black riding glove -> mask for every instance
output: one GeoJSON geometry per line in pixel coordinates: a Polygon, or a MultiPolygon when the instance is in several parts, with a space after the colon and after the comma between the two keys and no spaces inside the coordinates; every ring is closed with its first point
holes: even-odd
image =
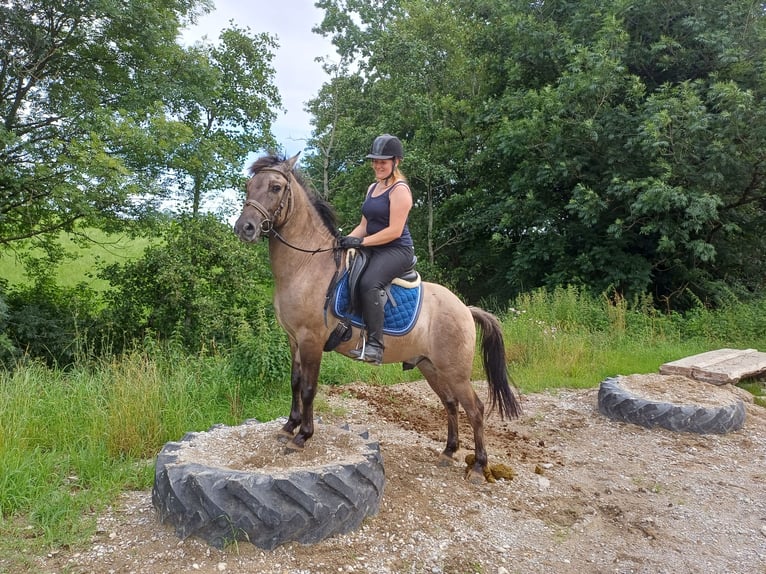
{"type": "Polygon", "coordinates": [[[343,236],[339,238],[339,243],[340,247],[344,249],[357,248],[362,246],[362,239],[357,237],[351,236],[343,236]]]}

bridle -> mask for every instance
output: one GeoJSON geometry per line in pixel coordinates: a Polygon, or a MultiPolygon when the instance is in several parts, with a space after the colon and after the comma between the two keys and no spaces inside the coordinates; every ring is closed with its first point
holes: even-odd
{"type": "Polygon", "coordinates": [[[334,246],[328,248],[306,249],[294,245],[289,242],[279,233],[278,229],[284,226],[289,220],[293,212],[294,201],[293,196],[293,192],[289,175],[276,168],[267,168],[260,169],[257,173],[269,172],[278,174],[286,180],[286,184],[281,195],[279,204],[273,214],[270,214],[264,206],[255,200],[251,199],[246,199],[244,205],[249,206],[257,210],[264,218],[261,224],[261,234],[272,235],[285,245],[295,250],[311,254],[332,251],[338,248],[334,246]],[[287,209],[284,219],[281,221],[277,221],[286,205],[287,209]]]}
{"type": "Polygon", "coordinates": [[[275,229],[276,222],[287,202],[288,207],[286,217],[279,225],[280,227],[287,223],[291,214],[291,207],[293,202],[291,182],[289,177],[285,173],[278,169],[274,168],[263,168],[257,173],[269,172],[278,174],[286,180],[286,185],[283,190],[278,207],[271,215],[265,207],[254,199],[246,199],[244,205],[252,207],[258,211],[264,218],[261,224],[261,233],[266,234],[272,233],[275,229]]]}

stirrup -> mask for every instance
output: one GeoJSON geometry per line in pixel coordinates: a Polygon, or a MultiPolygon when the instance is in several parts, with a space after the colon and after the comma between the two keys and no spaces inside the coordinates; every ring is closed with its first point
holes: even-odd
{"type": "Polygon", "coordinates": [[[362,340],[362,347],[360,348],[353,349],[348,353],[355,359],[377,365],[381,365],[383,353],[384,351],[382,347],[371,345],[367,345],[367,339],[363,337],[362,340]]]}

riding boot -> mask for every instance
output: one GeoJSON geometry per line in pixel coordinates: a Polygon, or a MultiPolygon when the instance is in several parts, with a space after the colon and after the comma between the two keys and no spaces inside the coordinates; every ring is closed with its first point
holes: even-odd
{"type": "Polygon", "coordinates": [[[362,314],[366,325],[367,337],[366,343],[362,349],[354,349],[349,353],[354,357],[377,365],[381,364],[384,350],[383,335],[384,309],[387,297],[386,292],[381,289],[373,289],[361,294],[362,314]]]}

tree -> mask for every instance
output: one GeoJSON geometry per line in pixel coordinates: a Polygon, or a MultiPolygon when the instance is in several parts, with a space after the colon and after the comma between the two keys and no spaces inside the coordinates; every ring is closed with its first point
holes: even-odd
{"type": "Polygon", "coordinates": [[[242,166],[248,154],[260,149],[272,149],[277,146],[271,132],[271,124],[281,103],[279,95],[272,81],[274,70],[270,64],[276,44],[268,34],[249,35],[249,30],[244,30],[232,25],[223,31],[217,45],[199,43],[186,51],[177,66],[174,83],[179,94],[169,102],[169,116],[184,128],[184,138],[169,157],[166,166],[169,187],[177,189],[177,195],[184,199],[191,199],[191,213],[198,215],[204,194],[238,187],[242,178],[242,166]]]}
{"type": "Polygon", "coordinates": [[[167,71],[163,65],[180,50],[175,42],[181,22],[208,8],[206,2],[165,0],[148,4],[132,0],[94,3],[84,0],[61,3],[44,0],[29,2],[14,0],[0,5],[0,107],[0,244],[72,230],[76,223],[106,226],[126,217],[140,215],[141,207],[130,200],[139,194],[149,195],[156,191],[153,168],[157,159],[175,140],[174,130],[164,121],[163,88],[167,71]]]}
{"type": "Polygon", "coordinates": [[[318,4],[328,13],[318,30],[332,36],[341,58],[332,81],[310,105],[316,119],[313,146],[321,150],[324,170],[330,168],[331,175],[325,178],[341,213],[350,212],[350,218],[358,217],[358,207],[371,174],[361,160],[374,137],[384,132],[393,133],[406,141],[404,170],[409,174],[417,208],[411,214],[411,228],[427,254],[421,261],[433,264],[436,252],[450,245],[460,233],[454,222],[447,222],[435,232],[436,205],[450,196],[457,181],[462,178],[465,162],[475,150],[470,125],[470,106],[479,94],[474,58],[466,49],[469,31],[464,25],[462,10],[443,10],[443,5],[420,1],[376,3],[336,2],[328,0],[318,4]],[[359,69],[343,76],[354,64],[359,69]],[[349,18],[349,10],[357,11],[356,18],[349,18]]]}
{"type": "Polygon", "coordinates": [[[185,50],[176,42],[180,27],[209,9],[208,0],[160,0],[148,3],[136,0],[73,1],[66,2],[10,0],[0,6],[0,160],[0,247],[31,238],[53,245],[59,231],[72,232],[92,225],[108,230],[137,223],[174,192],[186,192],[196,213],[204,193],[233,186],[245,154],[271,144],[272,106],[279,106],[279,98],[272,81],[274,72],[270,65],[274,43],[265,35],[252,37],[234,26],[222,33],[220,45],[199,45],[185,50]]]}
{"type": "MultiPolygon", "coordinates": [[[[359,62],[352,74],[358,90],[331,92],[350,100],[325,106],[326,91],[315,104],[319,141],[332,128],[337,160],[324,162],[339,169],[328,177],[334,195],[360,193],[346,188],[357,168],[341,154],[364,148],[361,135],[388,130],[402,136],[414,169],[410,174],[416,196],[415,229],[429,229],[426,241],[435,263],[469,300],[491,297],[504,301],[520,292],[542,286],[579,284],[598,292],[613,289],[626,296],[651,293],[658,303],[681,309],[695,300],[715,301],[730,290],[745,296],[764,287],[766,264],[761,254],[766,246],[766,164],[766,109],[762,65],[766,57],[766,22],[761,4],[740,0],[722,5],[711,0],[653,0],[639,4],[625,0],[548,1],[454,0],[394,0],[372,3],[345,0],[322,0],[326,15],[319,31],[331,35],[341,57],[359,62]],[[422,219],[424,210],[433,221],[433,229],[422,219]]],[[[346,78],[335,77],[332,84],[339,87],[346,78]]]]}
{"type": "MultiPolygon", "coordinates": [[[[763,153],[764,109],[753,66],[764,58],[764,15],[749,2],[730,3],[725,7],[712,2],[652,2],[641,4],[595,1],[572,8],[567,2],[545,4],[537,16],[542,31],[555,27],[560,38],[553,60],[559,62],[556,81],[527,88],[515,69],[509,70],[507,85],[518,86],[493,99],[490,136],[483,161],[486,173],[501,164],[498,181],[505,177],[504,196],[490,200],[502,213],[491,244],[507,264],[504,279],[515,287],[580,283],[599,291],[611,287],[626,295],[648,292],[669,307],[684,307],[697,298],[712,302],[731,289],[741,294],[756,291],[766,275],[761,253],[764,219],[763,153]]],[[[519,31],[515,27],[499,32],[508,36],[519,31]]]]}

